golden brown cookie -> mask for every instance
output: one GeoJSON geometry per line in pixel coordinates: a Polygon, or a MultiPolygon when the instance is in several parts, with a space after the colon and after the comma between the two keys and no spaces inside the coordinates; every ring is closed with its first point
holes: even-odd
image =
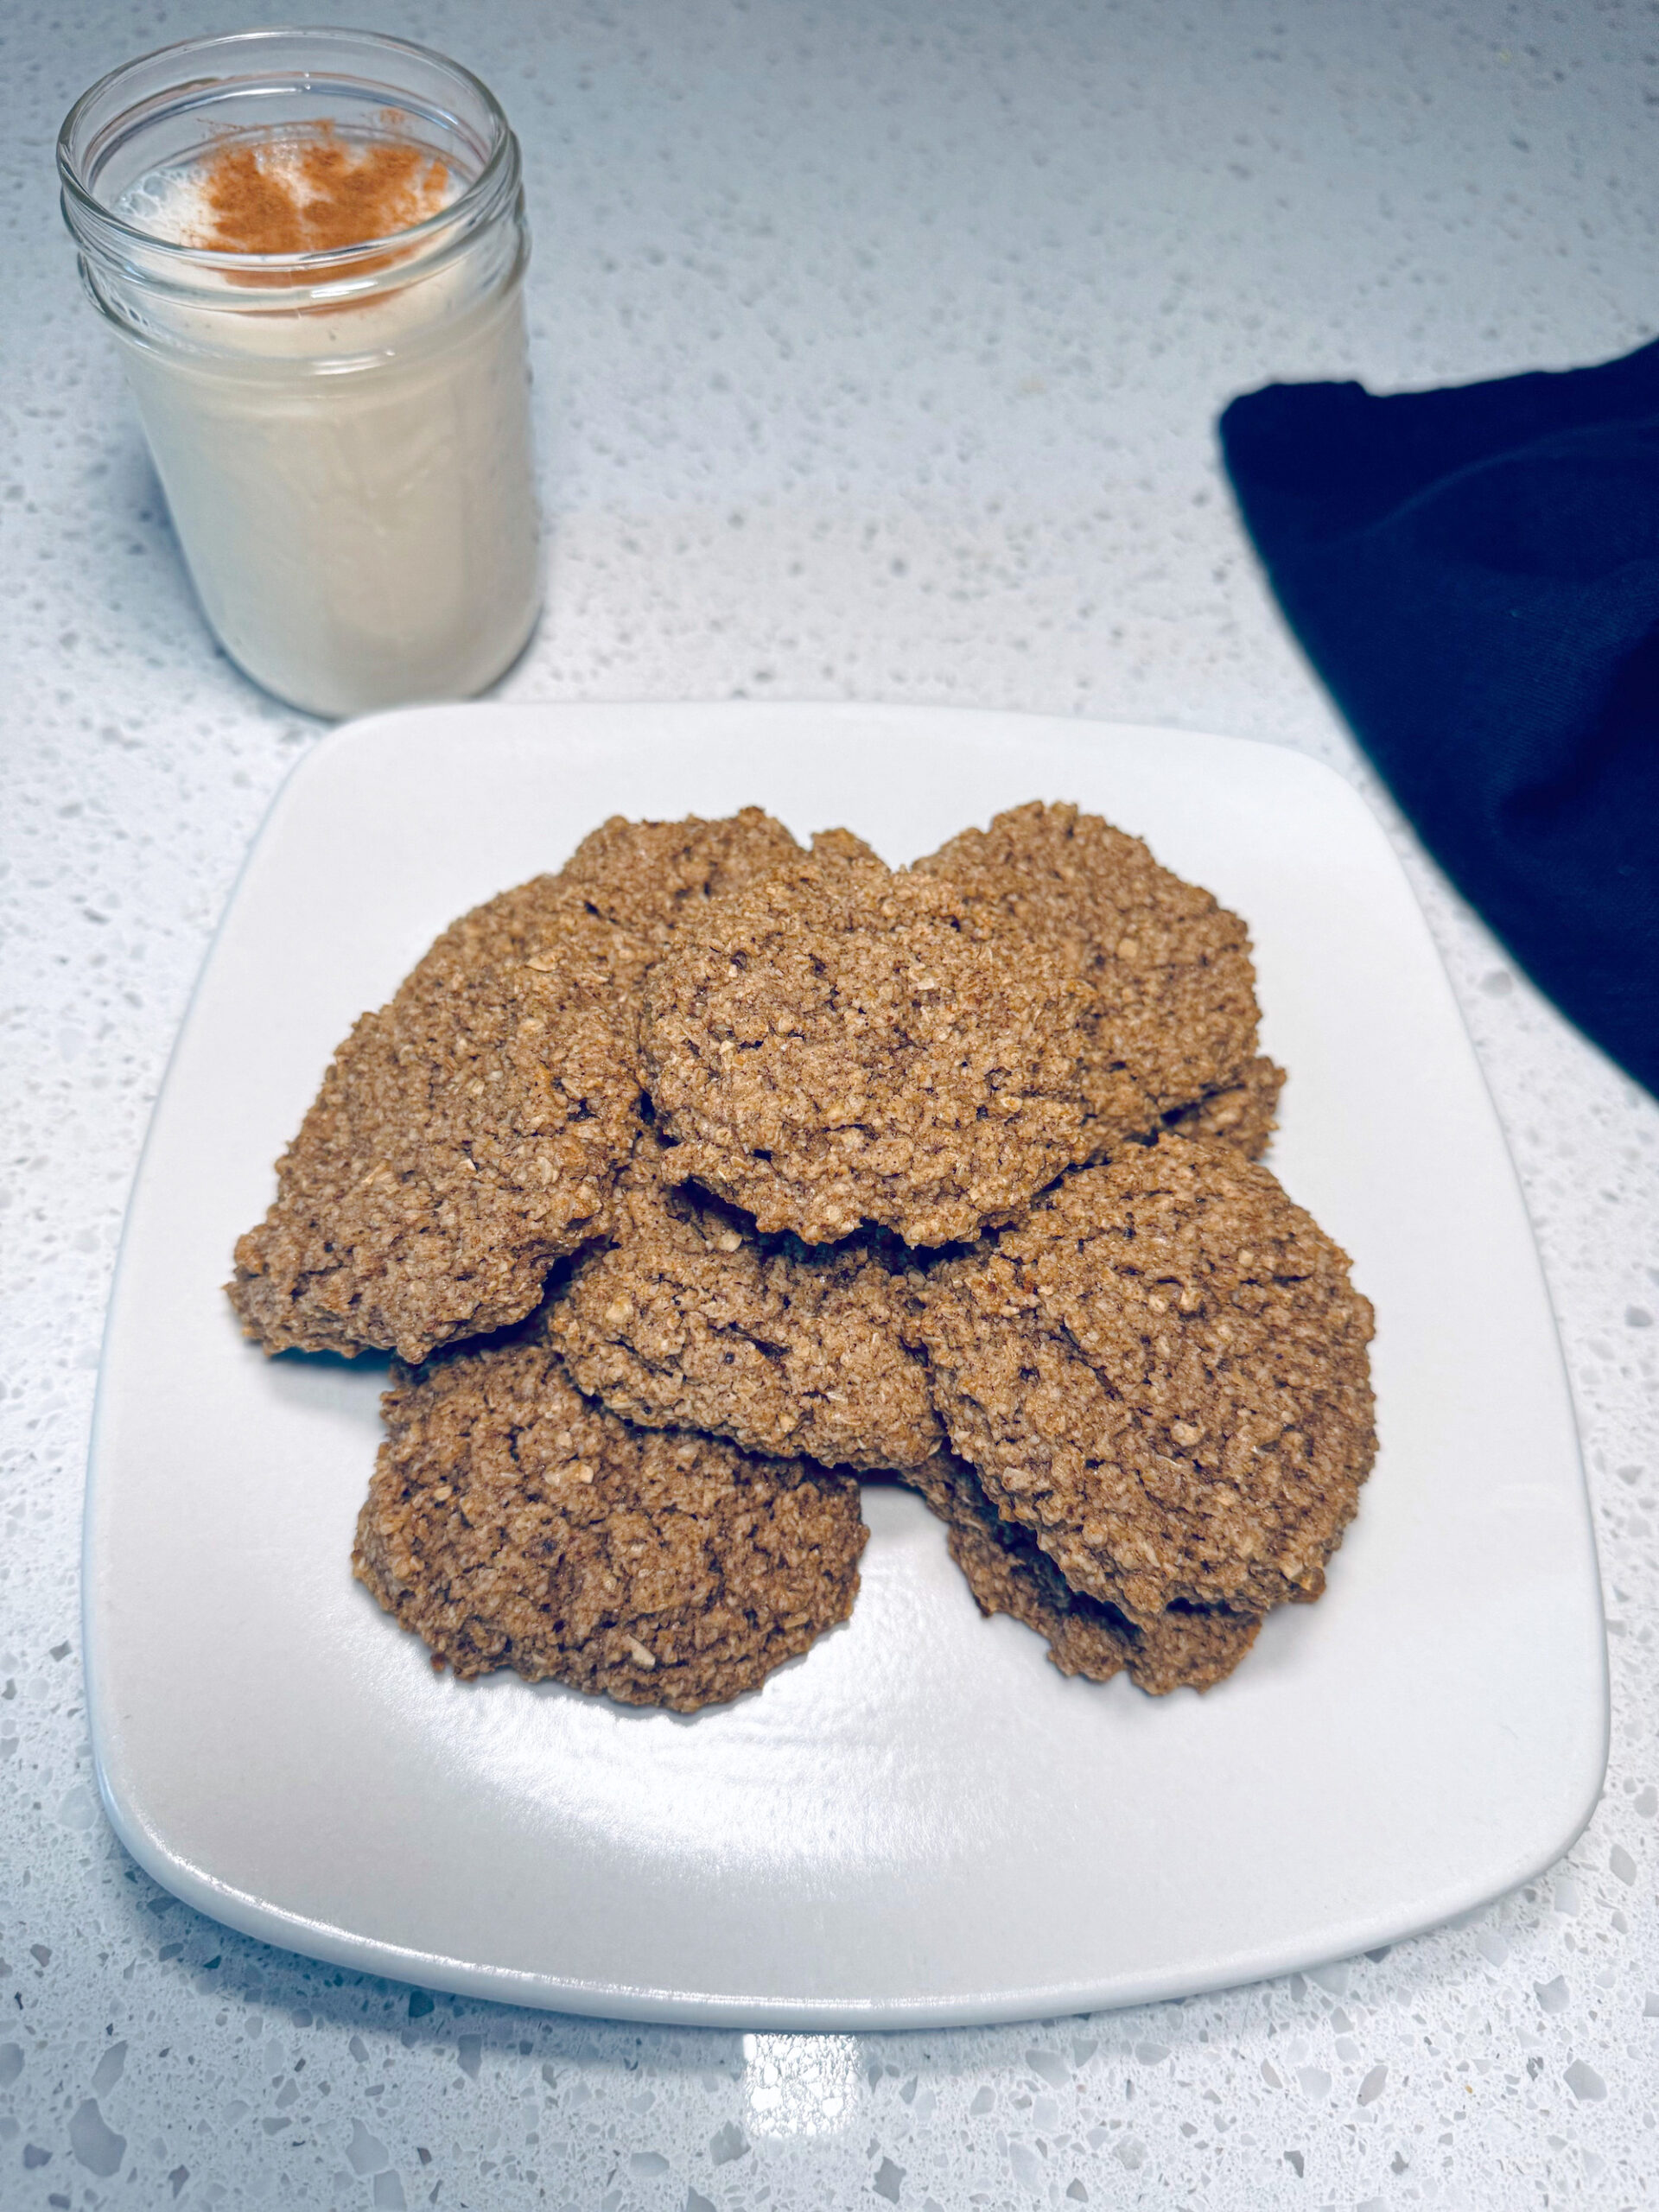
{"type": "Polygon", "coordinates": [[[1156,1125],[1146,1093],[1117,1074],[1101,1083],[1087,1061],[1084,1024],[1093,1005],[1088,988],[1051,952],[964,927],[963,901],[950,881],[852,862],[797,865],[713,907],[673,945],[648,978],[640,1038],[658,1122],[679,1145],[678,1170],[753,1216],[763,1234],[789,1230],[808,1243],[836,1242],[868,1223],[891,1229],[912,1246],[944,1244],[1009,1216],[1069,1164],[1096,1155],[1127,1130],[1156,1125]]]}
{"type": "Polygon", "coordinates": [[[1280,1602],[1315,1599],[1376,1452],[1368,1356],[1372,1309],[1350,1283],[1346,1257],[1263,1167],[1216,1143],[1166,1135],[1153,1147],[1126,1146],[1111,1164],[1067,1176],[1015,1225],[931,1270],[919,1330],[931,1359],[935,1399],[957,1451],[970,1460],[997,1510],[1028,1527],[1071,1585],[1148,1625],[1175,1602],[1261,1613],[1280,1602]]]}
{"type": "Polygon", "coordinates": [[[903,1476],[948,1528],[950,1549],[984,1615],[1010,1614],[1049,1643],[1051,1660],[1063,1674],[1104,1682],[1125,1669],[1141,1689],[1158,1696],[1181,1687],[1205,1689],[1230,1675],[1251,1648],[1260,1627],[1259,1618],[1216,1608],[1173,1607],[1142,1626],[1132,1623],[1119,1609],[1074,1591],[1027,1529],[998,1516],[969,1463],[946,1451],[903,1476]]]}
{"type": "Polygon", "coordinates": [[[955,881],[974,912],[1015,936],[1058,954],[1091,985],[1100,1001],[1097,1048],[1105,1062],[1131,1070],[1166,1112],[1238,1083],[1255,1051],[1258,1014],[1246,925],[1212,897],[1158,864],[1142,842],[1071,804],[1033,803],[996,817],[987,830],[969,830],[916,865],[918,871],[955,881]]]}
{"type": "Polygon", "coordinates": [[[337,1053],[298,1135],[277,1165],[278,1195],[264,1222],[238,1241],[231,1297],[246,1332],[270,1351],[392,1348],[413,1362],[446,1342],[506,1325],[532,1310],[551,1263],[603,1229],[612,1187],[639,1127],[636,1023],[639,981],[678,920],[799,851],[789,832],[754,808],[727,821],[607,824],[586,839],[560,876],[543,876],[490,899],[445,931],[386,1006],[361,1018],[337,1053]]]}
{"type": "Polygon", "coordinates": [[[720,1440],[683,1432],[635,1430],[571,1386],[538,1321],[512,1342],[444,1353],[416,1372],[400,1371],[382,1404],[387,1434],[359,1522],[353,1570],[383,1606],[461,1677],[511,1667],[529,1681],[553,1679],[625,1702],[691,1712],[747,1692],[851,1611],[865,1535],[855,1480],[799,1461],[753,1459],[720,1440]]]}
{"type": "Polygon", "coordinates": [[[297,1135],[277,1165],[278,1195],[264,1223],[238,1241],[230,1296],[246,1332],[270,1351],[392,1347],[413,1361],[452,1338],[501,1327],[534,1307],[549,1267],[603,1226],[614,1177],[633,1140],[640,1095],[631,1033],[618,1016],[642,964],[633,942],[585,911],[579,896],[544,878],[466,918],[442,938],[385,1007],[362,1017],[335,1055],[297,1135]]]}
{"type": "Polygon", "coordinates": [[[1266,1057],[1256,1057],[1247,1065],[1238,1083],[1208,1093],[1189,1106],[1175,1109],[1163,1116],[1165,1126],[1177,1135],[1206,1138],[1231,1146],[1252,1160],[1260,1160],[1270,1142],[1276,1123],[1278,1099],[1287,1078],[1285,1071],[1266,1057]]]}
{"type": "Polygon", "coordinates": [[[582,841],[560,874],[560,882],[578,889],[595,913],[661,949],[678,930],[696,921],[703,908],[802,857],[802,849],[788,830],[758,807],[748,806],[729,817],[658,822],[612,817],[582,841]]]}
{"type": "Polygon", "coordinates": [[[791,1235],[758,1237],[747,1218],[693,1185],[671,1186],[673,1152],[647,1130],[617,1191],[610,1248],[584,1256],[550,1307],[549,1329],[577,1384],[619,1414],[644,1426],[694,1427],[726,1437],[748,1451],[868,1468],[905,1468],[926,1459],[944,1443],[923,1361],[906,1340],[918,1309],[902,1248],[878,1236],[841,1246],[805,1246],[791,1235]]]}
{"type": "Polygon", "coordinates": [[[885,865],[868,842],[846,828],[839,827],[813,833],[810,842],[810,857],[819,862],[839,861],[873,863],[879,867],[885,865]]]}

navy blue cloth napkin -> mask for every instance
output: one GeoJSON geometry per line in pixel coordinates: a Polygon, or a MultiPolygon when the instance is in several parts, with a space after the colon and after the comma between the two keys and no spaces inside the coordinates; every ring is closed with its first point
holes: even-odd
{"type": "Polygon", "coordinates": [[[1649,1089],[1659,1093],[1659,341],[1619,360],[1562,373],[1532,373],[1455,389],[1376,397],[1354,384],[1274,385],[1233,401],[1219,422],[1225,461],[1244,518],[1287,620],[1363,746],[1429,849],[1523,968],[1566,1014],[1649,1089]]]}

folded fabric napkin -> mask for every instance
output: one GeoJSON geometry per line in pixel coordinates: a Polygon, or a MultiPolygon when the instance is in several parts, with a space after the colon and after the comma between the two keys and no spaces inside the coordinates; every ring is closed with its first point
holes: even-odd
{"type": "Polygon", "coordinates": [[[1659,1093],[1659,341],[1616,362],[1560,373],[1530,373],[1456,389],[1377,397],[1354,383],[1271,385],[1233,401],[1219,422],[1224,455],[1243,516],[1287,618],[1363,746],[1432,852],[1529,974],[1580,1027],[1650,1090],[1659,1093]]]}

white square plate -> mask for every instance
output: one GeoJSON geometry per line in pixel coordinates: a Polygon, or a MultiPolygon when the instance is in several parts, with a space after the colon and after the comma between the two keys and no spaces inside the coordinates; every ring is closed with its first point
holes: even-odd
{"type": "Polygon", "coordinates": [[[85,1611],[92,1733],[104,1799],[123,1841],[156,1879],[202,1910],[269,1942],[411,1982],[574,2012],[782,2027],[882,2027],[1053,2015],[1237,1983],[1386,1942],[1481,1903],[1537,1872],[1574,1839],[1599,1793],[1608,1723],[1599,1584],[1570,1402],[1529,1223],[1494,1114],[1423,921],[1379,826],[1340,779],[1294,752],[1212,737],[988,713],[844,706],[613,706],[431,709],[380,716],[324,739],[275,801],[217,936],[171,1063],[131,1202],[104,1352],[86,1510],[85,1611]],[[845,821],[897,863],[1031,796],[1073,798],[1147,838],[1159,856],[1243,913],[1255,935],[1266,1046],[1292,1071],[1271,1164],[1347,1249],[1375,1306],[1381,1456],[1320,1605],[1276,1612],[1240,1674],[1205,1697],[1063,1680],[1024,1627],[980,1618],[936,1523],[908,1494],[867,1489],[870,1541],[854,1618],[747,1699],[688,1720],[518,1681],[442,1678],[349,1577],[352,1529],[374,1459],[384,1363],[263,1357],[240,1338],[219,1285],[334,1045],[456,912],[562,859],[605,816],[715,815],[758,801],[800,834],[845,821]]]}

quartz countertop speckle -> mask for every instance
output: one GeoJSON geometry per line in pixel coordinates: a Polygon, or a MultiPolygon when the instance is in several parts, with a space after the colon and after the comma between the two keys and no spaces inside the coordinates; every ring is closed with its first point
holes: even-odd
{"type": "Polygon", "coordinates": [[[1659,1110],[1544,1005],[1416,849],[1276,619],[1218,474],[1212,421],[1226,398],[1272,376],[1356,375],[1381,388],[1602,359],[1653,335],[1652,214],[1659,49],[1650,14],[1608,0],[1335,7],[1313,0],[966,0],[947,10],[894,0],[620,0],[620,5],[360,0],[352,17],[444,46],[498,86],[524,143],[536,251],[530,295],[553,583],[541,634],[501,688],[506,698],[798,696],[937,700],[1217,729],[1302,747],[1356,780],[1392,828],[1441,948],[1510,1136],[1539,1236],[1577,1395],[1606,1586],[1614,1717],[1608,1787],[1584,1838],[1550,1874],[1454,1927],[1319,1972],[1173,2005],[963,2033],[817,2037],[642,2029],[515,2012],[342,1974],[245,1941],[173,1902],[125,1859],[99,1809],[79,1677],[77,1533],[101,1320],[129,1179],[190,982],[263,809],[317,727],[251,689],[203,632],[105,334],[81,294],[54,204],[51,143],[68,101],[103,69],[153,44],[258,16],[203,0],[60,10],[17,0],[0,32],[6,314],[0,474],[6,785],[0,816],[5,1146],[0,1173],[0,2207],[595,2207],[598,2212],[832,2212],[854,2205],[1297,2208],[1635,2206],[1659,2196],[1659,1110]]]}

